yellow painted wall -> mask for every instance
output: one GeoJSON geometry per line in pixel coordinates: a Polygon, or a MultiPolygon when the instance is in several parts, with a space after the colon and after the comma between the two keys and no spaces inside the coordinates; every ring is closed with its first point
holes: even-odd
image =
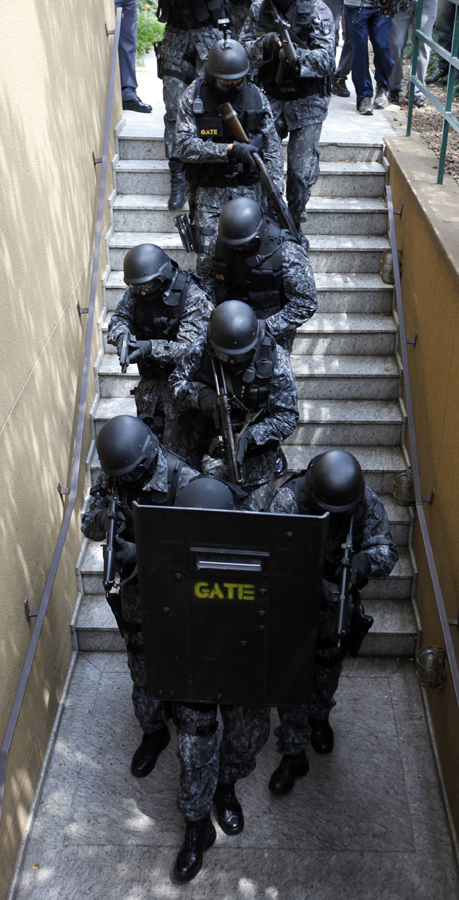
{"type": "MultiPolygon", "coordinates": [[[[107,38],[105,24],[114,27],[114,0],[0,0],[1,43],[0,66],[0,199],[1,221],[0,246],[1,321],[0,448],[0,541],[2,560],[0,611],[0,741],[3,736],[34,625],[23,614],[25,596],[33,609],[39,605],[65,507],[56,484],[69,485],[87,317],[79,317],[75,304],[88,305],[100,167],[94,168],[92,153],[101,156],[113,37],[107,38]]],[[[75,565],[81,544],[79,525],[85,478],[83,465],[79,493],[10,756],[2,824],[0,828],[0,898],[5,898],[71,657],[70,622],[77,595],[75,565]]],[[[101,276],[107,264],[103,239],[99,277],[96,322],[102,306],[101,276]]],[[[112,126],[122,117],[118,82],[112,126]]],[[[92,366],[98,352],[98,327],[94,329],[92,366]]],[[[89,423],[84,435],[83,462],[90,444],[89,423]]],[[[91,365],[88,409],[94,396],[94,379],[91,365]]],[[[109,164],[106,198],[113,189],[112,169],[109,164]]],[[[104,236],[110,224],[108,201],[104,211],[104,236]]],[[[113,135],[108,159],[116,153],[113,135]]]]}
{"type": "MultiPolygon", "coordinates": [[[[419,138],[390,138],[387,143],[394,208],[398,209],[403,201],[402,216],[396,217],[398,246],[403,253],[402,292],[408,338],[417,333],[417,344],[408,348],[422,491],[425,496],[435,489],[433,505],[425,505],[426,517],[447,610],[448,617],[457,619],[459,604],[459,186],[447,175],[443,187],[436,184],[438,165],[436,157],[419,138]]],[[[456,827],[459,834],[459,712],[450,675],[444,689],[427,693],[448,794],[456,827]]],[[[423,629],[423,645],[444,644],[420,530],[417,522],[414,531],[414,549],[419,570],[417,601],[423,629]]],[[[457,629],[451,628],[456,655],[459,659],[459,635],[457,629]]]]}

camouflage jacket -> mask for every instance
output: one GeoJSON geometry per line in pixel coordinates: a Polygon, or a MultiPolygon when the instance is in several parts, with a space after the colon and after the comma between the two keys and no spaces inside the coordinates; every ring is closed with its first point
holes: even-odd
{"type": "MultiPolygon", "coordinates": [[[[369,577],[384,577],[390,574],[398,559],[398,550],[392,538],[387,514],[381,501],[378,497],[370,488],[366,486],[363,501],[364,507],[362,511],[363,525],[361,533],[355,536],[353,553],[363,552],[367,555],[371,566],[369,577]]],[[[346,530],[349,523],[348,517],[344,516],[339,520],[344,525],[333,525],[331,519],[326,552],[326,562],[332,566],[339,566],[342,554],[341,545],[346,535],[346,530]]],[[[287,484],[279,489],[271,505],[270,511],[276,513],[296,514],[300,513],[295,495],[287,484]]]]}

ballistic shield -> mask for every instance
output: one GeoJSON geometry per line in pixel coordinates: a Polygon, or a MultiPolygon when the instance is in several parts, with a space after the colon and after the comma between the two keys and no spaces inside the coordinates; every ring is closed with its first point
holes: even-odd
{"type": "Polygon", "coordinates": [[[148,686],[151,696],[167,701],[226,703],[242,705],[306,705],[310,699],[318,623],[318,614],[322,583],[328,516],[292,516],[250,512],[144,506],[133,504],[148,686]]]}

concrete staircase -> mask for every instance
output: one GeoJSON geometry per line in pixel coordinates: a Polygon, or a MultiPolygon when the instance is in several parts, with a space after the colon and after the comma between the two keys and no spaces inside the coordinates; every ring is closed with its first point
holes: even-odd
{"type": "MultiPolygon", "coordinates": [[[[400,370],[397,354],[397,331],[392,312],[392,289],[382,283],[379,274],[381,252],[388,247],[386,209],[383,201],[385,173],[382,161],[382,144],[360,141],[328,141],[321,145],[321,172],[308,207],[307,233],[310,243],[310,259],[315,274],[319,300],[319,312],[297,332],[292,359],[300,396],[300,423],[284,447],[291,470],[305,468],[311,456],[331,446],[342,446],[355,454],[362,466],[367,484],[381,496],[390,519],[393,536],[400,549],[400,559],[390,577],[372,581],[364,591],[365,608],[376,621],[361,650],[367,656],[412,656],[414,649],[416,627],[411,605],[415,572],[409,547],[410,512],[397,506],[391,495],[394,473],[406,467],[402,448],[404,420],[399,400],[400,370]]],[[[93,408],[94,435],[112,415],[136,412],[130,392],[138,379],[135,365],[122,375],[114,348],[105,343],[109,320],[124,290],[122,267],[126,250],[148,240],[160,245],[185,268],[194,268],[194,255],[184,253],[173,225],[174,214],[167,209],[169,178],[163,143],[156,126],[137,122],[124,126],[119,135],[119,158],[116,165],[117,196],[113,204],[113,232],[109,241],[110,272],[105,284],[106,314],[100,330],[103,346],[98,365],[99,394],[93,408]]],[[[111,651],[125,649],[102,593],[102,554],[98,544],[83,546],[79,568],[81,595],[75,626],[79,649],[87,651],[111,651]]],[[[94,449],[88,462],[92,482],[98,473],[98,462],[94,449]]]]}

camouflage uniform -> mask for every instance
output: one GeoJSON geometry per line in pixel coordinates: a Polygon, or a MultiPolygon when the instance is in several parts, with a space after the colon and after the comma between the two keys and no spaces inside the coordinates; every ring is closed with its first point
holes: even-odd
{"type": "Polygon", "coordinates": [[[269,707],[245,707],[226,705],[219,706],[223,722],[223,732],[220,745],[216,731],[217,721],[217,706],[208,704],[178,705],[177,711],[178,719],[192,730],[196,727],[201,731],[201,735],[182,733],[179,724],[178,755],[181,767],[180,788],[178,798],[178,808],[188,821],[199,821],[209,813],[218,782],[225,785],[234,784],[238,779],[246,777],[256,768],[256,757],[268,739],[270,727],[269,720],[270,712],[269,707]]]}
{"type": "MultiPolygon", "coordinates": [[[[161,729],[166,723],[168,717],[163,704],[148,695],[143,640],[141,609],[138,579],[136,575],[132,579],[121,585],[120,592],[124,636],[127,652],[128,663],[133,683],[132,697],[135,713],[141,727],[145,733],[153,733],[161,729]]],[[[141,488],[135,488],[125,484],[119,484],[120,497],[126,522],[124,529],[117,532],[127,541],[134,541],[133,519],[131,510],[134,499],[146,504],[162,504],[169,491],[167,457],[160,445],[153,477],[141,488]]],[[[86,537],[94,541],[105,540],[105,532],[97,522],[97,514],[102,510],[108,509],[110,499],[107,493],[108,479],[102,471],[91,491],[91,500],[87,511],[83,516],[81,530],[86,537]]],[[[178,491],[200,474],[187,465],[183,465],[179,475],[176,490],[178,491]]],[[[121,579],[128,577],[130,573],[121,572],[121,579]]]]}
{"type": "MultiPolygon", "coordinates": [[[[323,122],[327,116],[330,97],[326,83],[327,76],[331,76],[335,67],[335,48],[333,16],[323,0],[305,0],[296,4],[286,13],[280,12],[283,18],[290,21],[296,6],[302,13],[302,18],[309,36],[306,41],[308,49],[299,49],[300,67],[299,78],[295,81],[300,84],[302,79],[316,79],[321,85],[320,89],[309,95],[290,99],[273,95],[275,88],[274,78],[278,64],[278,59],[269,58],[263,50],[263,39],[265,34],[275,30],[273,19],[267,7],[265,12],[265,0],[254,0],[240,36],[253,69],[258,69],[266,62],[265,72],[269,68],[268,81],[260,71],[257,80],[262,81],[270,102],[277,130],[281,138],[289,137],[287,153],[287,198],[290,212],[297,226],[307,218],[304,210],[319,174],[320,136],[323,122]]],[[[284,79],[288,73],[288,64],[284,71],[284,79]]]]}
{"type": "MultiPolygon", "coordinates": [[[[258,318],[265,318],[268,329],[282,347],[290,354],[292,350],[296,329],[311,317],[317,309],[317,296],[314,277],[305,247],[291,240],[287,238],[282,240],[282,270],[280,291],[280,303],[284,305],[276,312],[265,317],[263,309],[256,306],[251,302],[249,291],[253,294],[248,279],[251,268],[243,255],[238,259],[238,250],[233,251],[234,263],[228,266],[228,275],[224,281],[214,281],[214,296],[217,303],[230,299],[240,299],[253,306],[258,318]],[[244,285],[243,281],[247,281],[247,289],[244,285]]],[[[219,242],[217,241],[214,260],[219,260],[219,242]]],[[[269,291],[267,291],[266,305],[270,306],[269,291]]],[[[263,247],[256,251],[263,255],[263,247]]],[[[280,231],[273,223],[272,227],[280,231]]]]}
{"type": "MultiPolygon", "coordinates": [[[[349,516],[332,517],[330,521],[323,586],[323,591],[319,617],[319,634],[314,672],[312,697],[309,708],[297,708],[285,707],[279,710],[280,726],[274,730],[278,739],[277,748],[281,753],[298,754],[304,749],[311,732],[307,717],[320,721],[327,721],[331,710],[336,702],[334,698],[342,668],[342,655],[337,647],[336,624],[336,608],[340,563],[342,554],[341,545],[345,539],[349,522],[349,516]]],[[[392,539],[388,518],[382,503],[370,488],[366,486],[364,496],[354,512],[354,522],[360,522],[360,526],[354,527],[353,553],[365,552],[371,566],[369,577],[386,577],[392,570],[398,558],[398,550],[392,539]]],[[[286,484],[277,493],[271,505],[270,511],[276,513],[297,514],[301,513],[293,490],[286,484]]],[[[364,578],[360,588],[368,582],[364,578]]]]}
{"type": "MultiPolygon", "coordinates": [[[[181,410],[168,385],[168,378],[174,366],[192,351],[201,352],[205,341],[207,325],[213,307],[206,295],[194,279],[189,286],[177,333],[169,339],[153,339],[151,356],[139,363],[141,375],[140,381],[135,390],[135,397],[138,414],[147,414],[153,417],[159,416],[155,431],[166,448],[183,456],[184,449],[180,440],[179,417],[181,410]]],[[[142,328],[136,320],[136,305],[140,298],[139,291],[131,287],[126,290],[111,320],[108,342],[116,345],[121,335],[128,331],[141,340],[145,336],[142,328]]],[[[180,269],[177,269],[167,290],[162,293],[161,304],[167,303],[167,299],[176,282],[180,269]]],[[[157,301],[147,299],[148,304],[154,306],[157,301]]]]}
{"type": "MultiPolygon", "coordinates": [[[[198,255],[197,272],[207,279],[206,284],[212,284],[211,261],[220,213],[224,205],[230,200],[240,196],[249,197],[260,203],[265,203],[262,188],[257,176],[248,179],[246,172],[226,186],[213,186],[202,184],[203,180],[196,167],[196,178],[192,177],[194,166],[221,166],[221,179],[225,179],[230,169],[227,147],[234,139],[229,133],[222,143],[198,137],[196,118],[193,112],[193,102],[204,82],[198,78],[183,94],[180,101],[176,127],[176,144],[178,157],[186,164],[187,177],[190,183],[190,205],[191,217],[196,227],[212,233],[202,234],[202,247],[198,255]]],[[[252,85],[260,102],[262,123],[258,131],[248,130],[248,136],[251,142],[260,147],[260,155],[278,189],[283,190],[283,168],[281,144],[277,134],[268,99],[252,85]]],[[[231,98],[231,103],[237,114],[240,113],[241,95],[237,99],[231,98]]],[[[221,94],[219,103],[225,102],[225,96],[221,94]]]]}
{"type": "MultiPolygon", "coordinates": [[[[245,430],[251,437],[252,442],[249,446],[241,466],[242,487],[248,492],[249,498],[244,504],[247,508],[260,511],[268,509],[274,488],[278,444],[292,433],[299,419],[296,382],[287,352],[273,341],[274,365],[272,375],[267,385],[268,397],[266,406],[257,408],[249,413],[241,401],[245,391],[242,381],[242,374],[229,376],[225,372],[235,437],[242,430],[245,423],[250,422],[245,430]]],[[[212,419],[207,418],[199,411],[198,396],[200,389],[206,386],[215,389],[209,357],[206,349],[201,358],[191,357],[179,364],[171,376],[170,381],[174,395],[184,402],[186,397],[196,412],[187,437],[188,447],[192,447],[197,459],[202,458],[202,470],[204,474],[217,476],[223,480],[229,480],[224,460],[211,458],[207,454],[210,443],[218,434],[212,419]]]]}

